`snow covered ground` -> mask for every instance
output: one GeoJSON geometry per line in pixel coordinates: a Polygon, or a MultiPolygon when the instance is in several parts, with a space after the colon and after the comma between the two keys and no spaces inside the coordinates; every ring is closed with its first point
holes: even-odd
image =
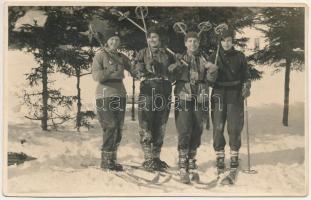
{"type": "MultiPolygon", "coordinates": [[[[291,78],[290,112],[289,127],[283,127],[281,123],[282,115],[283,89],[283,72],[272,76],[268,68],[262,68],[265,72],[263,80],[253,82],[252,95],[249,99],[249,120],[251,151],[251,159],[252,167],[259,173],[252,175],[239,173],[236,184],[234,187],[220,186],[206,190],[198,189],[172,180],[160,187],[155,188],[140,186],[127,182],[116,176],[100,170],[95,167],[99,165],[100,159],[101,132],[96,120],[92,121],[95,127],[89,131],[84,130],[78,133],[69,127],[58,131],[42,132],[36,123],[23,119],[24,114],[15,95],[25,84],[23,74],[27,72],[33,63],[32,58],[18,52],[9,52],[11,57],[17,57],[21,59],[10,59],[8,69],[9,80],[8,97],[9,123],[8,132],[7,151],[23,152],[38,159],[16,166],[9,166],[5,171],[7,176],[4,183],[5,189],[5,194],[11,195],[62,196],[105,196],[152,195],[169,196],[173,195],[222,196],[242,196],[246,195],[265,196],[302,196],[307,194],[307,173],[308,167],[305,155],[307,144],[305,132],[305,106],[304,102],[305,92],[304,73],[293,72],[291,78]],[[21,145],[21,140],[27,141],[21,145]],[[24,65],[23,62],[30,65],[24,65]]],[[[127,112],[122,141],[119,151],[119,163],[142,162],[143,156],[139,143],[138,122],[130,120],[130,113],[127,112]]],[[[205,130],[202,137],[202,143],[198,153],[198,163],[202,181],[208,182],[215,178],[215,158],[212,147],[212,132],[205,130]]],[[[177,165],[177,135],[173,115],[171,115],[167,127],[167,133],[165,137],[161,158],[175,169],[177,165]]],[[[82,81],[82,91],[84,102],[91,105],[95,85],[89,76],[82,81]]],[[[240,152],[241,162],[241,169],[247,169],[247,155],[245,130],[243,132],[242,139],[243,145],[240,152]]],[[[68,80],[58,83],[63,86],[64,91],[70,92],[74,88],[72,80],[68,80]]],[[[130,79],[126,79],[127,88],[130,92],[130,79]]]]}

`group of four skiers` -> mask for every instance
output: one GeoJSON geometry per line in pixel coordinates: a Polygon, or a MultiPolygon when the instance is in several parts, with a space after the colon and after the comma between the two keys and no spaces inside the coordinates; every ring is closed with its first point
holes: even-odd
{"type": "Polygon", "coordinates": [[[196,158],[197,150],[201,143],[201,137],[204,126],[204,121],[209,112],[203,104],[211,103],[211,113],[213,128],[213,145],[216,155],[216,166],[219,174],[224,173],[225,169],[225,146],[224,129],[226,122],[229,136],[230,156],[230,170],[236,170],[239,165],[239,150],[241,146],[241,132],[243,128],[244,116],[244,99],[250,95],[250,75],[245,56],[242,52],[235,50],[233,46],[234,33],[232,29],[225,30],[220,36],[220,48],[210,56],[205,55],[199,48],[200,44],[199,34],[195,32],[189,32],[185,34],[184,42],[186,49],[185,53],[172,56],[164,48],[162,40],[163,32],[161,28],[155,26],[149,29],[147,35],[149,46],[138,52],[134,63],[117,50],[120,44],[119,32],[112,28],[105,30],[105,34],[97,33],[104,46],[94,57],[92,67],[92,77],[98,84],[96,90],[96,105],[98,118],[103,131],[103,139],[101,168],[108,170],[123,171],[123,166],[117,163],[117,150],[121,140],[126,104],[126,91],[122,80],[124,76],[124,70],[129,71],[132,76],[140,80],[140,92],[138,102],[138,111],[140,143],[144,154],[143,168],[150,171],[163,171],[169,167],[166,162],[160,159],[160,155],[170,110],[172,83],[174,83],[175,109],[175,122],[178,134],[179,172],[181,182],[188,183],[198,175],[197,170],[196,158]],[[213,89],[211,95],[208,95],[209,87],[213,89]],[[217,65],[213,64],[217,57],[217,65]],[[162,98],[153,98],[160,95],[162,98]]]}

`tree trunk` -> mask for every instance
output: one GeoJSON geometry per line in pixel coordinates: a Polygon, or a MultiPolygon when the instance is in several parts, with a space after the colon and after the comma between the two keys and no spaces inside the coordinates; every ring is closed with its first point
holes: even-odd
{"type": "Polygon", "coordinates": [[[80,70],[78,69],[76,69],[77,85],[76,83],[77,93],[77,110],[76,123],[76,127],[78,132],[80,131],[81,123],[81,109],[82,105],[81,101],[81,97],[80,80],[80,70]]]}
{"type": "MultiPolygon", "coordinates": [[[[42,130],[45,130],[45,132],[48,128],[48,100],[49,96],[48,89],[48,65],[46,60],[44,56],[43,60],[42,69],[42,113],[41,126],[42,130]]],[[[47,56],[46,53],[45,56],[47,56]]]]}
{"type": "Polygon", "coordinates": [[[289,108],[289,97],[290,87],[289,89],[290,81],[290,74],[291,68],[290,70],[291,65],[291,61],[288,57],[286,60],[285,76],[284,93],[284,100],[283,117],[283,124],[284,126],[288,126],[288,122],[289,108]]]}

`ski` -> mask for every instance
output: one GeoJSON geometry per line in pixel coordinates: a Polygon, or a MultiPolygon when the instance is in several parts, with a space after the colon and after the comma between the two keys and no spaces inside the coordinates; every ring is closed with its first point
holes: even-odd
{"type": "Polygon", "coordinates": [[[164,170],[158,171],[149,171],[147,170],[142,166],[138,163],[134,161],[131,161],[136,165],[127,165],[130,167],[142,170],[148,172],[152,173],[159,172],[160,172],[160,173],[163,177],[163,173],[173,175],[178,175],[178,171],[177,173],[176,171],[169,168],[164,170]]]}
{"type": "Polygon", "coordinates": [[[218,185],[218,181],[219,179],[217,176],[216,178],[208,182],[201,182],[203,181],[197,182],[194,186],[195,188],[200,189],[211,189],[217,186],[218,185]]]}
{"type": "MultiPolygon", "coordinates": [[[[134,165],[130,165],[126,164],[128,165],[122,165],[124,166],[139,170],[141,170],[152,173],[159,173],[160,176],[167,176],[167,174],[171,175],[165,180],[162,182],[167,182],[172,179],[173,180],[177,182],[182,183],[178,178],[179,176],[179,172],[171,169],[168,169],[160,171],[150,171],[146,170],[143,166],[134,165]]],[[[220,178],[217,176],[216,178],[208,182],[204,182],[200,180],[194,180],[188,184],[189,186],[193,186],[198,189],[210,189],[216,187],[220,178]]],[[[191,173],[192,178],[193,176],[196,173],[191,173]]]]}
{"type": "Polygon", "coordinates": [[[125,169],[125,173],[139,182],[144,182],[148,184],[157,184],[157,183],[159,179],[159,175],[154,176],[151,180],[137,175],[133,173],[126,170],[125,169]]]}
{"type": "Polygon", "coordinates": [[[107,172],[112,174],[124,180],[124,181],[132,183],[137,185],[140,186],[152,188],[162,189],[158,186],[161,186],[162,182],[158,182],[159,178],[158,175],[156,175],[151,179],[150,180],[146,178],[136,175],[128,170],[125,169],[125,170],[119,172],[117,171],[107,171],[107,172]]]}
{"type": "Polygon", "coordinates": [[[216,187],[218,183],[219,178],[218,176],[214,179],[208,182],[201,181],[200,179],[192,179],[193,177],[193,173],[191,174],[190,172],[190,176],[192,176],[190,183],[186,184],[180,181],[179,176],[179,172],[174,172],[172,173],[177,176],[173,177],[172,176],[172,181],[173,180],[179,183],[193,187],[195,187],[197,189],[210,189],[216,187]]]}
{"type": "Polygon", "coordinates": [[[226,169],[220,173],[218,171],[217,174],[215,178],[208,182],[202,182],[200,179],[199,181],[195,183],[194,187],[198,189],[209,189],[214,188],[220,185],[220,181],[224,179],[226,177],[225,172],[229,169],[226,169]]]}
{"type": "Polygon", "coordinates": [[[136,185],[145,187],[157,189],[161,189],[162,188],[157,185],[153,185],[148,183],[146,183],[142,181],[136,177],[127,173],[113,172],[114,175],[124,180],[124,181],[132,183],[136,185]]]}
{"type": "Polygon", "coordinates": [[[149,184],[160,185],[161,185],[169,181],[172,177],[172,175],[170,174],[166,174],[165,172],[155,171],[149,171],[144,168],[145,167],[140,166],[125,164],[123,164],[123,168],[129,168],[126,170],[128,174],[138,180],[139,180],[143,181],[149,184]],[[131,171],[132,170],[141,170],[148,173],[155,174],[155,175],[152,179],[148,179],[137,175],[129,171],[131,171]],[[163,177],[163,180],[160,181],[160,177],[163,177]]]}
{"type": "Polygon", "coordinates": [[[160,179],[160,175],[158,172],[152,179],[148,179],[137,175],[130,172],[127,172],[129,176],[130,176],[137,180],[138,181],[142,181],[149,185],[153,185],[160,186],[167,182],[171,179],[171,175],[166,176],[161,182],[160,179]]]}
{"type": "Polygon", "coordinates": [[[195,181],[189,182],[191,183],[186,184],[180,181],[179,178],[173,177],[172,176],[172,180],[173,180],[179,183],[193,187],[195,187],[197,189],[209,189],[213,188],[217,186],[218,178],[216,178],[208,182],[198,181],[197,182],[195,181]]]}
{"type": "Polygon", "coordinates": [[[230,171],[228,175],[223,178],[220,182],[221,185],[233,185],[235,184],[238,172],[238,169],[230,169],[230,171]]]}
{"type": "MultiPolygon", "coordinates": [[[[157,183],[159,174],[158,176],[157,173],[151,180],[138,176],[130,172],[128,165],[122,165],[125,166],[123,171],[116,171],[108,170],[104,170],[98,166],[95,166],[91,165],[93,166],[89,166],[86,168],[92,168],[100,170],[107,173],[112,174],[122,179],[127,182],[129,182],[135,184],[139,186],[143,186],[147,187],[158,188],[159,190],[159,186],[164,183],[168,181],[170,181],[165,179],[164,180],[158,183],[157,183]],[[153,186],[157,186],[158,187],[153,187],[153,186]]],[[[170,177],[165,177],[168,178],[170,177]]],[[[85,167],[87,166],[83,166],[85,167]]]]}

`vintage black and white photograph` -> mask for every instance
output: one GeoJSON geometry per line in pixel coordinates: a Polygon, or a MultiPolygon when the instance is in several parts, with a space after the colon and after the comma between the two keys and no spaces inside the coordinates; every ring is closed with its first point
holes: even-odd
{"type": "Polygon", "coordinates": [[[221,4],[204,2],[170,3],[77,3],[56,4],[36,1],[26,3],[6,2],[4,22],[4,77],[3,194],[7,196],[39,197],[180,196],[307,196],[309,187],[308,150],[307,56],[308,4],[295,3],[221,4]]]}

